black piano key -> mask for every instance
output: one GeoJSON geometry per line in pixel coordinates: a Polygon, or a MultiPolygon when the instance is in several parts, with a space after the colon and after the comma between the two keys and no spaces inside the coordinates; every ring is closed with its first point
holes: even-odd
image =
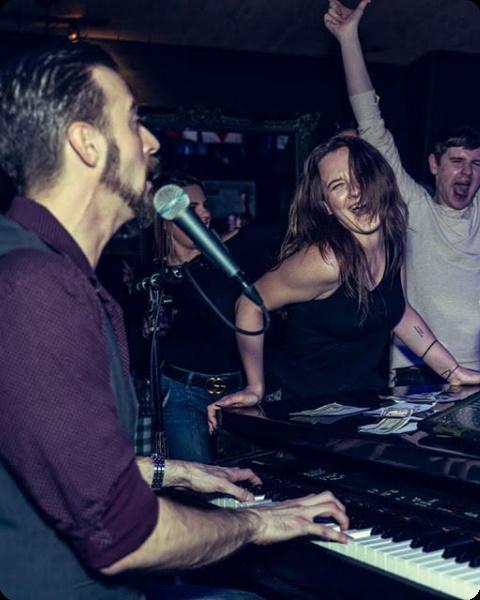
{"type": "Polygon", "coordinates": [[[405,527],[399,528],[398,532],[393,535],[391,540],[394,542],[403,542],[418,536],[427,534],[436,531],[432,525],[428,525],[417,523],[405,525],[405,527]]]}
{"type": "Polygon", "coordinates": [[[371,527],[378,523],[379,513],[377,510],[363,507],[352,507],[351,509],[347,509],[347,513],[349,517],[350,521],[350,528],[361,529],[371,527]]]}
{"type": "Polygon", "coordinates": [[[480,566],[480,549],[475,556],[469,561],[469,566],[473,568],[476,568],[480,566]]]}
{"type": "Polygon", "coordinates": [[[479,542],[475,541],[472,541],[463,548],[461,548],[459,552],[455,557],[455,561],[459,563],[463,563],[468,562],[478,556],[480,550],[479,546],[479,542]]]}
{"type": "Polygon", "coordinates": [[[423,548],[429,544],[435,544],[438,540],[442,540],[446,539],[445,537],[448,532],[442,529],[436,529],[432,533],[428,533],[424,535],[416,536],[412,541],[410,545],[413,548],[423,548]]]}
{"type": "Polygon", "coordinates": [[[410,519],[397,514],[393,515],[388,515],[381,519],[377,526],[372,529],[372,533],[380,534],[382,538],[386,539],[391,538],[402,531],[412,528],[412,523],[410,519]]]}
{"type": "Polygon", "coordinates": [[[454,558],[458,556],[463,552],[468,551],[476,542],[470,538],[467,538],[461,543],[446,547],[442,555],[442,557],[446,559],[450,558],[454,558]]]}
{"type": "Polygon", "coordinates": [[[408,531],[410,533],[406,539],[411,539],[413,536],[413,530],[406,524],[400,524],[398,522],[392,525],[387,525],[381,528],[382,530],[381,534],[380,534],[383,539],[387,539],[391,538],[393,540],[394,537],[402,534],[406,535],[408,531]]]}
{"type": "Polygon", "coordinates": [[[411,539],[415,536],[417,536],[421,533],[428,533],[432,532],[432,528],[430,525],[426,525],[417,521],[413,521],[400,519],[393,525],[385,527],[380,536],[385,539],[391,538],[395,542],[405,541],[411,539]]]}
{"type": "Polygon", "coordinates": [[[372,526],[372,524],[371,520],[363,519],[352,517],[351,518],[349,514],[350,524],[350,528],[353,529],[366,529],[372,526]]]}
{"type": "Polygon", "coordinates": [[[449,546],[462,543],[465,541],[465,537],[462,533],[456,532],[448,532],[441,535],[436,539],[432,539],[427,542],[422,548],[423,552],[433,552],[439,550],[444,549],[449,546]]]}
{"type": "Polygon", "coordinates": [[[372,528],[372,535],[381,535],[386,532],[393,527],[398,526],[399,519],[398,515],[382,515],[378,517],[376,523],[372,528]]]}

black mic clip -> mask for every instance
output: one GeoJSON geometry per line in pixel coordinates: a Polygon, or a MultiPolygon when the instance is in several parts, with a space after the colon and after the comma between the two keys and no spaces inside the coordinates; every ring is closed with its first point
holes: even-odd
{"type": "Polygon", "coordinates": [[[159,289],[166,285],[170,285],[180,283],[184,277],[184,268],[181,266],[164,267],[149,277],[146,277],[136,284],[135,289],[138,291],[146,291],[150,289],[159,289]]]}

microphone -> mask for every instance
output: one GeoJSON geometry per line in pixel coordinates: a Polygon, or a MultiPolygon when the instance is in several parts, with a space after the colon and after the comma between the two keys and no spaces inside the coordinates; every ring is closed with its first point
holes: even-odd
{"type": "Polygon", "coordinates": [[[182,187],[173,184],[169,184],[160,188],[154,195],[153,202],[156,211],[160,217],[168,221],[173,221],[194,242],[197,249],[209,259],[212,263],[223,271],[228,277],[237,279],[243,289],[242,293],[259,306],[263,306],[263,300],[253,285],[249,283],[244,274],[234,260],[229,251],[220,239],[217,234],[209,230],[190,207],[190,199],[182,187]]]}

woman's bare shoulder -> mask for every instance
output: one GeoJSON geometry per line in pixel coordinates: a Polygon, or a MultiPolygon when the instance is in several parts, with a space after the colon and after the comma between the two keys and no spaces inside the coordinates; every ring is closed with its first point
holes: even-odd
{"type": "Polygon", "coordinates": [[[338,263],[332,251],[321,254],[318,246],[309,246],[300,250],[282,262],[279,267],[279,274],[280,278],[291,286],[307,288],[314,292],[311,297],[322,297],[338,287],[339,275],[339,270],[338,263]]]}

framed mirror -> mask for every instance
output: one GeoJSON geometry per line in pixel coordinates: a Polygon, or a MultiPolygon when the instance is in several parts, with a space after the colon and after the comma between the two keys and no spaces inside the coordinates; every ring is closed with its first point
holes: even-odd
{"type": "Polygon", "coordinates": [[[219,109],[211,109],[200,106],[169,111],[143,106],[140,111],[146,125],[157,137],[161,144],[160,157],[162,173],[177,170],[188,172],[205,182],[209,194],[209,205],[218,228],[223,229],[228,213],[241,216],[242,211],[259,222],[267,223],[286,215],[303,163],[311,148],[320,119],[320,113],[299,115],[289,119],[265,119],[258,117],[237,117],[228,115],[219,109]]]}
{"type": "MultiPolygon", "coordinates": [[[[320,113],[301,114],[287,119],[266,119],[258,117],[239,117],[228,115],[221,109],[211,109],[201,106],[170,111],[144,105],[140,107],[139,112],[146,126],[154,133],[161,143],[159,155],[161,172],[182,171],[199,178],[205,185],[212,215],[212,226],[220,235],[240,225],[251,219],[261,224],[271,224],[286,217],[304,161],[315,143],[320,123],[320,113]]],[[[118,256],[129,256],[143,253],[142,247],[145,243],[135,219],[121,227],[107,246],[106,253],[118,256]]]]}

